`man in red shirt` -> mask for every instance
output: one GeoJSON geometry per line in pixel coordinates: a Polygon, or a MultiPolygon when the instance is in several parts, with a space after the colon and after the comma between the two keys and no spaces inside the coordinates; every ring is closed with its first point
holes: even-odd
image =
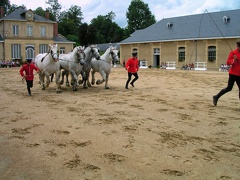
{"type": "Polygon", "coordinates": [[[128,85],[130,81],[132,82],[129,84],[133,85],[131,86],[134,87],[134,83],[139,77],[138,78],[138,73],[137,73],[139,69],[137,55],[137,51],[134,50],[132,53],[132,57],[131,58],[127,60],[125,67],[125,68],[128,72],[128,77],[125,87],[125,89],[128,89],[128,85]],[[135,78],[132,81],[131,80],[132,74],[135,78]]]}
{"type": "Polygon", "coordinates": [[[27,63],[23,65],[21,69],[20,70],[20,74],[26,81],[28,93],[29,96],[31,96],[31,92],[30,88],[34,87],[33,86],[33,81],[34,77],[33,70],[37,70],[35,71],[39,72],[38,68],[32,63],[31,64],[32,60],[33,59],[26,59],[27,63]]]}
{"type": "Polygon", "coordinates": [[[236,44],[237,44],[237,48],[236,49],[231,51],[229,54],[226,64],[230,66],[229,72],[229,76],[228,83],[227,87],[221,90],[218,94],[213,96],[213,105],[216,106],[217,106],[218,99],[223,95],[228,92],[232,90],[234,84],[236,81],[239,91],[239,100],[240,98],[240,41],[237,41],[236,44]]]}

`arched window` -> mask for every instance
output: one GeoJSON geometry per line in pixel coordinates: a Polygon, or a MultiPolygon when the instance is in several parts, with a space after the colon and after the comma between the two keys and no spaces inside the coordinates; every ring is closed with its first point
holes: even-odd
{"type": "Polygon", "coordinates": [[[216,46],[209,46],[208,49],[208,61],[212,62],[216,60],[216,46]]]}
{"type": "Polygon", "coordinates": [[[179,47],[178,50],[178,60],[181,61],[185,61],[185,47],[179,47]]]}

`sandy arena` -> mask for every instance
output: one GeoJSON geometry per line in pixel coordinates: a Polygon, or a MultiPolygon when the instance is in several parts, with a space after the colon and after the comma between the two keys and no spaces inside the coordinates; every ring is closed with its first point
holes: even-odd
{"type": "Polygon", "coordinates": [[[196,71],[149,69],[139,69],[139,80],[128,91],[124,88],[127,77],[127,72],[123,67],[112,68],[109,81],[110,89],[104,89],[104,85],[95,85],[86,89],[79,85],[78,91],[73,92],[71,87],[62,86],[62,94],[55,93],[55,83],[51,83],[49,88],[43,91],[38,83],[38,75],[35,75],[34,84],[31,97],[27,96],[26,84],[22,83],[22,79],[19,73],[19,68],[0,68],[1,75],[0,98],[0,179],[7,180],[144,180],[170,179],[201,180],[211,179],[226,180],[231,179],[236,180],[240,178],[240,104],[237,85],[235,84],[233,90],[220,98],[217,108],[212,106],[212,96],[217,93],[227,85],[228,73],[216,71],[196,71]]]}

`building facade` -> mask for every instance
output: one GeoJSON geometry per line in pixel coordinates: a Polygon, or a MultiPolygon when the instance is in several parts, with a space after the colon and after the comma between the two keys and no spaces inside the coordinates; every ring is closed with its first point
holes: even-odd
{"type": "Polygon", "coordinates": [[[138,51],[138,59],[153,67],[160,67],[163,63],[170,67],[180,68],[186,64],[194,64],[196,68],[203,69],[212,69],[219,68],[220,64],[225,64],[230,51],[236,48],[236,41],[240,39],[240,23],[239,19],[240,9],[234,10],[211,13],[206,12],[202,14],[170,18],[163,19],[145,29],[136,31],[128,38],[119,43],[120,45],[120,53],[121,61],[128,59],[131,55],[131,51],[134,49],[138,51]]]}
{"type": "Polygon", "coordinates": [[[0,61],[14,61],[19,60],[23,62],[26,58],[30,58],[34,59],[37,54],[42,53],[47,53],[49,44],[58,44],[59,52],[62,53],[67,53],[71,51],[75,42],[68,41],[66,38],[58,34],[58,23],[53,21],[49,20],[49,14],[50,13],[46,12],[46,17],[43,17],[36,14],[31,10],[24,10],[23,8],[19,8],[7,16],[3,17],[3,7],[0,7],[0,15],[1,13],[0,22],[0,61]]]}

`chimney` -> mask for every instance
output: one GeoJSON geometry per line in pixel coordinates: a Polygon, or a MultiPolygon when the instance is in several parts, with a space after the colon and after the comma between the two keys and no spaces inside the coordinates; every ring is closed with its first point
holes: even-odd
{"type": "Polygon", "coordinates": [[[0,8],[0,18],[3,18],[4,16],[4,7],[2,5],[0,8]]]}
{"type": "Polygon", "coordinates": [[[49,12],[50,11],[46,10],[45,17],[47,19],[49,19],[49,12]]]}
{"type": "Polygon", "coordinates": [[[54,23],[53,32],[53,36],[58,36],[58,23],[56,22],[54,23]]]}

